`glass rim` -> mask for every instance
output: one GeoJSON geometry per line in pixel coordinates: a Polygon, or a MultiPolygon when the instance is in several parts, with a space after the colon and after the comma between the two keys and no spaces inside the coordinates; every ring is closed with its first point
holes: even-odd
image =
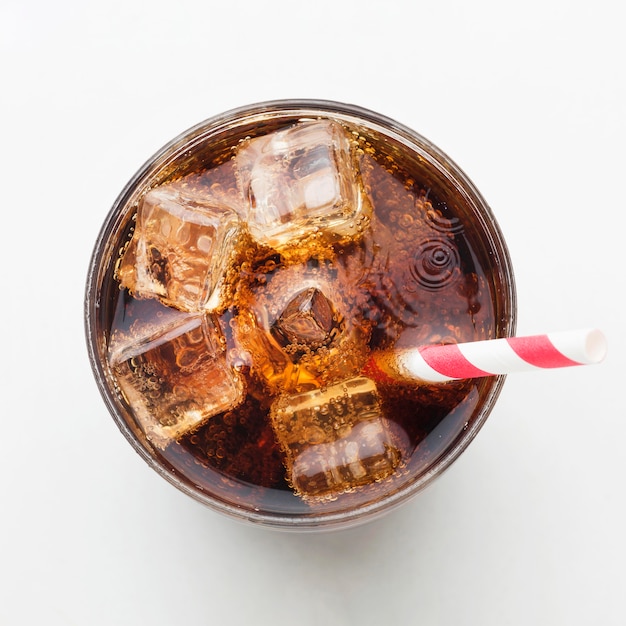
{"type": "Polygon", "coordinates": [[[232,518],[278,529],[319,531],[351,526],[375,519],[411,498],[430,484],[454,462],[473,440],[486,421],[502,390],[505,376],[498,376],[477,417],[465,432],[457,436],[455,444],[443,452],[438,459],[414,480],[378,500],[352,509],[326,513],[278,513],[262,512],[234,505],[206,492],[194,490],[161,465],[138,439],[127,424],[107,382],[107,377],[98,348],[98,330],[97,318],[105,269],[102,262],[113,235],[127,218],[127,208],[130,200],[150,177],[165,167],[165,163],[175,161],[182,151],[233,124],[242,124],[255,118],[268,119],[268,115],[284,116],[290,112],[301,115],[319,113],[356,120],[388,136],[392,136],[406,146],[425,156],[470,202],[475,214],[482,219],[481,236],[489,236],[489,248],[495,250],[507,293],[501,293],[508,319],[503,321],[508,335],[514,334],[517,314],[517,298],[511,259],[503,235],[491,209],[481,194],[460,167],[439,148],[416,131],[386,116],[359,106],[326,100],[306,99],[282,99],[260,102],[235,108],[209,118],[191,127],[168,142],[143,164],[131,178],[115,200],[104,221],[96,240],[87,275],[84,306],[84,322],[89,360],[102,398],[119,429],[135,450],[157,473],[181,491],[201,503],[232,518]]]}

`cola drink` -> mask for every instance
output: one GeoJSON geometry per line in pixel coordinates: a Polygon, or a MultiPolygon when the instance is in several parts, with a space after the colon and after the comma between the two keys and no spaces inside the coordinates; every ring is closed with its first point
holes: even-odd
{"type": "Polygon", "coordinates": [[[315,527],[348,522],[383,511],[415,493],[459,454],[483,423],[499,391],[503,379],[491,378],[437,384],[393,379],[370,365],[374,356],[423,345],[488,339],[511,334],[514,323],[514,289],[506,247],[488,207],[459,170],[433,146],[411,131],[365,110],[331,103],[282,102],[255,106],[200,125],[158,154],[115,206],[95,252],[87,295],[88,331],[92,361],[101,389],[120,427],[143,457],[181,489],[223,512],[277,526],[315,527]]]}

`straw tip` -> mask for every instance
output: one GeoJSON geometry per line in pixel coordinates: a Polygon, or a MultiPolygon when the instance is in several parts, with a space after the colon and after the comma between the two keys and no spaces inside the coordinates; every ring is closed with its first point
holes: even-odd
{"type": "Polygon", "coordinates": [[[595,328],[587,331],[585,342],[585,351],[590,363],[596,364],[602,362],[605,358],[608,350],[608,346],[606,338],[604,334],[600,329],[595,328]]]}

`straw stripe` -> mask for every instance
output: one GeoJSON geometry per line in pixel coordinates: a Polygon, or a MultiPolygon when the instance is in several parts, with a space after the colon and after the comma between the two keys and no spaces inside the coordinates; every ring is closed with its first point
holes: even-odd
{"type": "Polygon", "coordinates": [[[397,357],[400,366],[399,371],[404,375],[411,379],[418,378],[425,381],[434,382],[445,382],[451,380],[451,377],[441,373],[431,367],[425,360],[419,349],[412,349],[399,352],[397,357]]]}
{"type": "Polygon", "coordinates": [[[506,338],[492,340],[471,342],[458,344],[459,349],[468,361],[474,364],[477,368],[494,374],[524,371],[529,369],[529,363],[521,358],[513,349],[506,338]]]}
{"type": "Polygon", "coordinates": [[[424,346],[420,348],[400,350],[394,358],[387,353],[385,370],[388,376],[398,375],[403,378],[415,378],[429,382],[444,382],[450,380],[505,374],[532,370],[557,368],[602,362],[606,354],[606,341],[603,334],[597,328],[523,337],[506,338],[457,344],[424,346]]]}
{"type": "Polygon", "coordinates": [[[548,335],[536,335],[532,337],[512,337],[506,340],[518,356],[528,363],[537,367],[553,368],[554,367],[568,367],[574,365],[581,365],[577,361],[573,361],[557,350],[548,337],[548,335]]]}
{"type": "Polygon", "coordinates": [[[445,376],[451,378],[473,378],[493,375],[489,371],[481,369],[468,360],[460,350],[458,344],[449,344],[441,346],[428,346],[420,349],[419,351],[424,360],[432,369],[445,376]]]}

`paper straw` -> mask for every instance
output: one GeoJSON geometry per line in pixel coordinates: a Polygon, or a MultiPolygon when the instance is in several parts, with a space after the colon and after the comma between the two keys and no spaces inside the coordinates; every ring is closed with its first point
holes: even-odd
{"type": "Polygon", "coordinates": [[[528,371],[600,363],[604,358],[607,350],[605,336],[598,329],[584,329],[573,331],[454,344],[425,346],[413,349],[404,349],[374,355],[366,367],[365,372],[376,380],[420,379],[429,382],[439,382],[528,371]]]}

